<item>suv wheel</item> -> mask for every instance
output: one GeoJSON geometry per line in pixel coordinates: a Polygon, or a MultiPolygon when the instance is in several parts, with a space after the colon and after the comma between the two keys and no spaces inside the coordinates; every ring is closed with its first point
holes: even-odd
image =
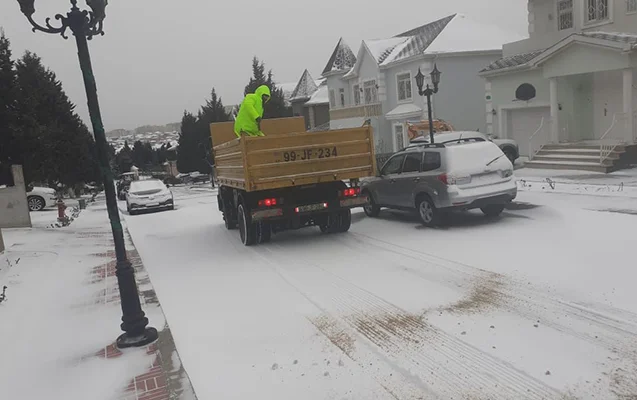
{"type": "Polygon", "coordinates": [[[504,205],[502,204],[492,204],[481,208],[481,210],[486,216],[491,217],[497,217],[502,213],[504,209],[504,205]]]}
{"type": "Polygon", "coordinates": [[[380,212],[380,208],[375,202],[371,194],[371,193],[366,191],[363,195],[366,195],[368,200],[364,207],[364,211],[367,216],[370,217],[374,218],[378,216],[380,212]]]}
{"type": "Polygon", "coordinates": [[[419,215],[421,220],[424,225],[429,227],[436,226],[439,222],[440,212],[435,206],[432,200],[427,196],[423,196],[418,199],[417,203],[417,207],[419,215]]]}
{"type": "Polygon", "coordinates": [[[32,211],[40,211],[45,208],[45,203],[44,199],[38,196],[31,196],[27,199],[29,210],[32,211]]]}

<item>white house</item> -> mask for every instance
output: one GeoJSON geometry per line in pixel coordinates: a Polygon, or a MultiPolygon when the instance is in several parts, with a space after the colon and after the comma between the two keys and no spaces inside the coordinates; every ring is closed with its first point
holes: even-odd
{"type": "Polygon", "coordinates": [[[520,147],[520,154],[534,159],[528,166],[609,171],[616,168],[625,151],[630,151],[637,138],[635,115],[637,104],[637,0],[528,0],[528,39],[505,44],[503,48],[503,57],[483,69],[480,74],[486,79],[487,130],[502,137],[515,139],[520,147]]]}
{"type": "Polygon", "coordinates": [[[506,32],[495,26],[477,22],[462,14],[455,14],[385,39],[363,40],[356,56],[341,38],[323,72],[329,90],[330,110],[330,127],[334,129],[359,126],[369,118],[374,129],[377,152],[382,153],[395,151],[403,147],[408,141],[405,123],[426,120],[427,101],[418,95],[415,79],[419,67],[428,78],[435,63],[442,74],[440,89],[433,99],[434,118],[450,122],[457,130],[486,130],[484,98],[484,82],[477,73],[480,69],[502,57],[502,44],[508,40],[522,39],[517,35],[506,32]]]}

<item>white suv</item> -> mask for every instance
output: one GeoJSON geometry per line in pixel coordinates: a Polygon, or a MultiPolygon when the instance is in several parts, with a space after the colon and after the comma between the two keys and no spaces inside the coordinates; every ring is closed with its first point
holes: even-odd
{"type": "Polygon", "coordinates": [[[424,143],[411,146],[393,155],[384,165],[378,177],[363,181],[362,192],[369,200],[364,209],[366,214],[371,217],[376,217],[382,208],[409,210],[417,210],[424,224],[430,226],[444,223],[446,214],[455,211],[461,211],[480,208],[487,216],[494,217],[499,215],[507,203],[515,199],[517,194],[517,187],[513,177],[513,165],[499,147],[490,141],[469,142],[441,144],[424,143]]]}
{"type": "Polygon", "coordinates": [[[47,188],[41,187],[32,187],[30,191],[27,194],[27,200],[28,206],[30,211],[40,211],[46,208],[55,206],[57,201],[56,192],[54,189],[47,188]]]}

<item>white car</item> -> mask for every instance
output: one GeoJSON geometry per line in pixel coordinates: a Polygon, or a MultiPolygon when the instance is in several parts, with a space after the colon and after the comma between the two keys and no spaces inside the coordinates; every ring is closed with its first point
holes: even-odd
{"type": "Polygon", "coordinates": [[[42,187],[33,187],[27,194],[27,203],[30,211],[40,211],[46,208],[55,206],[57,201],[56,191],[53,189],[42,187]]]}
{"type": "Polygon", "coordinates": [[[130,187],[126,194],[127,210],[131,216],[142,210],[174,210],[174,199],[172,193],[162,181],[154,179],[148,180],[140,180],[131,182],[130,187]]]}

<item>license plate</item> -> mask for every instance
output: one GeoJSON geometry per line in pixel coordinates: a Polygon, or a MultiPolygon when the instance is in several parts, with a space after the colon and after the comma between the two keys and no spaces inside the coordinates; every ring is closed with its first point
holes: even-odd
{"type": "Polygon", "coordinates": [[[145,206],[150,207],[158,207],[159,205],[159,203],[149,203],[145,206]]]}
{"type": "Polygon", "coordinates": [[[302,212],[306,212],[324,210],[328,207],[326,203],[321,203],[319,204],[314,204],[310,205],[300,206],[296,208],[296,211],[300,213],[302,212]]]}
{"type": "Polygon", "coordinates": [[[338,151],[336,147],[326,147],[324,148],[316,148],[302,149],[293,151],[289,151],[278,153],[276,153],[277,161],[291,162],[298,161],[302,161],[316,159],[320,159],[336,157],[338,156],[338,151]]]}

